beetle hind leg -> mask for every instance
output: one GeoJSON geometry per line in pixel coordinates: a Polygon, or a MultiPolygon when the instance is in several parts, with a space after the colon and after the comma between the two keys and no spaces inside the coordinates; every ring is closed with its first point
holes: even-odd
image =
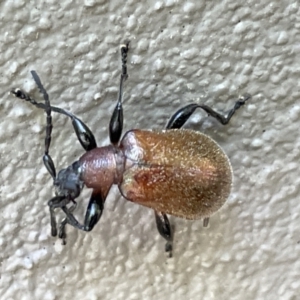
{"type": "Polygon", "coordinates": [[[155,214],[156,223],[158,231],[163,238],[167,241],[165,247],[165,251],[169,253],[169,257],[172,257],[173,243],[173,236],[172,229],[170,225],[170,223],[166,214],[165,214],[161,212],[155,211],[154,210],[155,214]]]}
{"type": "Polygon", "coordinates": [[[203,221],[203,227],[207,227],[209,223],[209,218],[204,218],[203,221]]]}
{"type": "Polygon", "coordinates": [[[166,129],[177,129],[181,128],[194,112],[197,108],[201,108],[202,109],[217,120],[222,124],[224,125],[228,124],[231,118],[234,114],[241,106],[245,104],[245,102],[251,98],[251,94],[245,94],[236,101],[233,108],[228,112],[227,116],[222,115],[206,105],[202,105],[196,104],[195,103],[187,105],[181,108],[176,112],[174,113],[168,122],[166,126],[166,129]]]}

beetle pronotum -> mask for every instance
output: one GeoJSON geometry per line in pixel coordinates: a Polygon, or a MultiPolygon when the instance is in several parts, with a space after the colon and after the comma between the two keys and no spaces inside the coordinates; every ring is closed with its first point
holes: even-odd
{"type": "Polygon", "coordinates": [[[15,96],[29,102],[35,106],[45,110],[47,117],[45,148],[43,159],[45,166],[53,179],[57,194],[48,203],[50,211],[52,237],[57,235],[57,226],[54,211],[58,207],[67,215],[60,225],[58,235],[65,242],[66,235],[65,226],[69,224],[78,229],[90,232],[99,220],[102,214],[106,197],[112,185],[117,184],[123,197],[128,200],[153,209],[158,230],[161,236],[167,241],[165,249],[172,257],[172,247],[173,235],[167,214],[187,219],[203,219],[203,225],[207,227],[210,216],[222,207],[229,195],[232,182],[232,171],[229,159],[217,143],[206,135],[192,130],[180,129],[197,108],[201,108],[224,125],[228,123],[235,112],[251,97],[247,94],[238,99],[226,117],[207,106],[193,103],[185,106],[174,113],[168,122],[165,129],[155,131],[134,129],[125,133],[122,139],[123,117],[122,103],[124,82],[127,78],[127,63],[128,43],[121,46],[122,69],[120,81],[118,100],[110,121],[109,128],[110,145],[103,147],[97,147],[93,133],[81,120],[74,115],[58,107],[51,106],[48,95],[35,71],[31,71],[33,78],[44,97],[45,103],[37,102],[27,94],[18,88],[11,91],[15,96]],[[79,159],[56,175],[56,169],[49,152],[51,138],[52,124],[51,111],[63,114],[71,118],[73,126],[79,141],[86,152],[79,159]],[[84,223],[79,223],[73,214],[76,205],[76,199],[80,194],[84,186],[93,189],[86,212],[84,223]]]}

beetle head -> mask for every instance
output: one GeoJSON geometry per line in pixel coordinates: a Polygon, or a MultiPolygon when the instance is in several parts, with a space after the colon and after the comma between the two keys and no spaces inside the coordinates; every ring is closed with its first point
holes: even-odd
{"type": "Polygon", "coordinates": [[[56,195],[59,196],[63,196],[69,199],[73,199],[77,198],[80,194],[83,188],[84,184],[82,180],[81,179],[81,168],[80,163],[77,161],[65,169],[60,170],[57,176],[54,180],[54,184],[56,191],[56,195]]]}

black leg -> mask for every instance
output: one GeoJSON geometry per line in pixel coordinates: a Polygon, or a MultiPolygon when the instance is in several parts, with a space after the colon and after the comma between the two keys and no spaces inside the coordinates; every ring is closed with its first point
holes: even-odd
{"type": "Polygon", "coordinates": [[[51,108],[48,94],[47,93],[41,82],[39,77],[35,71],[31,71],[33,78],[42,94],[45,101],[46,123],[46,130],[45,145],[45,149],[43,159],[44,164],[46,168],[54,180],[55,180],[56,176],[56,172],[54,163],[50,155],[49,154],[49,150],[51,142],[51,135],[53,126],[52,123],[51,108]]]}
{"type": "MultiPolygon", "coordinates": [[[[62,244],[65,245],[66,245],[66,237],[65,228],[64,228],[67,223],[68,223],[67,219],[68,221],[67,217],[65,218],[64,218],[60,225],[59,232],[59,238],[62,239],[62,244]]],[[[76,209],[77,205],[76,201],[72,206],[68,208],[65,205],[65,207],[69,212],[70,213],[71,213],[76,209]]]]}
{"type": "Polygon", "coordinates": [[[66,206],[69,202],[66,197],[62,196],[57,196],[48,201],[48,204],[50,212],[51,231],[51,235],[54,236],[58,235],[57,234],[57,225],[56,221],[55,214],[54,210],[57,208],[61,208],[62,206],[66,206]]]}
{"type": "Polygon", "coordinates": [[[190,104],[180,109],[171,117],[166,126],[167,129],[177,129],[181,128],[197,108],[200,108],[207,112],[210,115],[216,119],[222,124],[224,125],[228,124],[228,123],[235,112],[237,110],[243,105],[244,105],[246,101],[250,99],[252,97],[248,94],[245,94],[245,95],[237,100],[233,108],[231,109],[226,117],[215,111],[206,105],[190,104]]]}
{"type": "Polygon", "coordinates": [[[169,257],[172,257],[172,252],[173,248],[172,244],[173,240],[173,236],[172,231],[168,218],[166,214],[160,212],[154,211],[156,220],[157,228],[160,234],[167,242],[165,246],[165,251],[169,253],[169,257]]]}
{"type": "Polygon", "coordinates": [[[73,114],[72,120],[72,124],[76,134],[77,138],[84,149],[85,151],[89,151],[97,147],[96,141],[94,136],[92,132],[85,123],[75,116],[73,114]]]}
{"type": "Polygon", "coordinates": [[[209,218],[204,218],[203,221],[203,227],[207,227],[209,223],[209,218]]]}
{"type": "Polygon", "coordinates": [[[60,226],[59,235],[64,241],[66,236],[65,229],[66,224],[69,224],[76,228],[80,230],[87,231],[91,231],[98,222],[99,221],[103,211],[104,207],[104,200],[101,194],[102,193],[96,193],[94,191],[90,199],[86,212],[84,224],[80,224],[77,220],[72,213],[73,209],[73,206],[70,210],[65,206],[61,207],[64,212],[66,215],[66,219],[63,220],[60,226]]]}
{"type": "MultiPolygon", "coordinates": [[[[207,112],[208,114],[217,119],[220,123],[224,125],[228,124],[228,123],[235,112],[237,110],[243,105],[246,104],[244,103],[252,97],[248,94],[246,94],[237,100],[233,108],[231,109],[226,117],[215,111],[206,105],[190,104],[180,109],[171,117],[166,126],[166,129],[177,129],[181,128],[190,117],[197,108],[200,108],[207,112]]],[[[166,239],[168,239],[164,235],[164,228],[170,227],[169,222],[165,214],[156,215],[156,220],[158,229],[161,235],[166,239]],[[166,217],[166,222],[164,223],[166,217]]],[[[203,218],[203,227],[207,227],[209,222],[209,218],[203,218]]],[[[168,244],[167,242],[166,248],[168,244]]]]}
{"type": "Polygon", "coordinates": [[[122,72],[120,80],[119,93],[117,103],[112,115],[109,126],[109,132],[110,140],[113,145],[117,145],[120,139],[122,134],[123,124],[123,110],[122,106],[123,90],[123,85],[128,76],[126,62],[127,64],[127,56],[129,43],[125,43],[127,44],[121,46],[122,68],[122,72]]]}
{"type": "MultiPolygon", "coordinates": [[[[82,121],[72,114],[66,112],[62,109],[59,109],[61,113],[63,113],[71,118],[73,127],[78,139],[82,146],[86,151],[92,150],[92,149],[97,147],[95,139],[93,134],[89,128],[82,121]]],[[[45,140],[46,148],[45,154],[46,152],[48,155],[48,150],[50,146],[51,139],[52,123],[51,112],[51,108],[48,95],[41,82],[40,79],[35,71],[30,71],[37,85],[44,97],[46,106],[45,110],[47,115],[46,142],[45,140]]],[[[44,161],[45,163],[45,158],[44,161]]]]}
{"type": "MultiPolygon", "coordinates": [[[[42,84],[39,77],[35,71],[31,71],[32,76],[38,87],[40,91],[43,95],[45,102],[45,111],[47,116],[46,119],[47,120],[46,127],[45,147],[45,157],[46,155],[48,156],[49,149],[51,142],[51,135],[53,126],[52,123],[51,108],[49,98],[49,96],[42,84]]],[[[53,160],[51,158],[49,155],[49,159],[53,160]]]]}
{"type": "MultiPolygon", "coordinates": [[[[47,129],[45,145],[48,150],[46,149],[48,151],[50,146],[51,138],[52,125],[51,114],[50,115],[50,120],[48,114],[49,110],[55,112],[68,116],[72,120],[72,124],[75,131],[77,137],[84,150],[88,151],[93,149],[97,147],[96,141],[94,136],[92,132],[87,125],[74,115],[58,107],[52,106],[50,104],[48,95],[42,85],[38,76],[35,71],[31,71],[31,72],[36,83],[44,97],[45,101],[45,104],[37,101],[29,96],[29,95],[20,89],[19,88],[10,91],[14,96],[18,98],[26,101],[37,107],[46,111],[47,115],[47,129]]],[[[48,171],[52,175],[54,169],[51,163],[53,163],[49,155],[44,158],[44,162],[48,171]]]]}

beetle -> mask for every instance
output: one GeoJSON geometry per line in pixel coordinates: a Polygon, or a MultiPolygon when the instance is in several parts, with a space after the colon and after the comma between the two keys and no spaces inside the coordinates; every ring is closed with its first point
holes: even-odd
{"type": "Polygon", "coordinates": [[[73,114],[55,106],[51,106],[48,95],[35,71],[31,71],[32,76],[44,98],[44,103],[35,100],[19,88],[11,90],[12,95],[29,102],[36,107],[45,110],[47,119],[46,126],[45,149],[43,157],[44,165],[53,179],[56,196],[48,201],[50,216],[52,237],[57,235],[65,242],[66,236],[65,227],[67,223],[80,230],[91,231],[98,222],[103,212],[105,200],[112,185],[116,183],[122,196],[128,200],[147,207],[153,209],[159,234],[166,240],[165,251],[172,257],[173,232],[167,214],[190,220],[202,218],[204,227],[208,225],[209,217],[221,208],[229,196],[232,183],[232,168],[227,156],[216,142],[205,134],[192,130],[182,129],[182,127],[196,109],[200,108],[225,126],[234,114],[251,96],[247,94],[239,98],[226,117],[205,105],[192,103],[181,108],[175,112],[168,122],[164,130],[147,130],[133,129],[126,132],[121,140],[123,125],[123,111],[122,104],[124,83],[128,77],[127,70],[127,55],[129,48],[129,43],[125,43],[121,48],[122,73],[121,71],[118,99],[109,124],[110,145],[98,148],[93,133],[86,124],[73,114]],[[71,120],[78,140],[86,152],[76,161],[56,174],[56,169],[49,152],[51,140],[52,124],[51,112],[55,112],[68,116],[71,120]],[[76,204],[76,199],[80,194],[84,186],[93,190],[87,207],[83,224],[79,222],[73,214],[76,204]],[[55,211],[58,207],[64,212],[65,216],[57,231],[55,211]]]}

